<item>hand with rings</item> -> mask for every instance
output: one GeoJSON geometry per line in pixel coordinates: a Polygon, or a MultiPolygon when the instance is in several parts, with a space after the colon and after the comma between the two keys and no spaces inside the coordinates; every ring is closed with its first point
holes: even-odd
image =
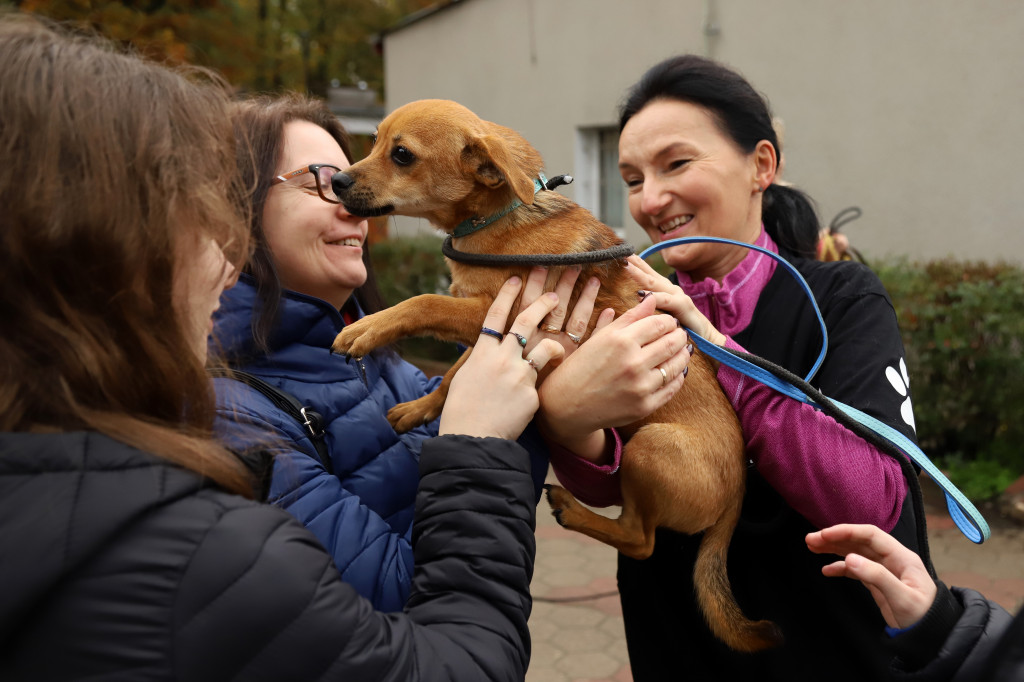
{"type": "Polygon", "coordinates": [[[465,362],[453,378],[440,419],[439,434],[461,434],[480,437],[517,438],[535,414],[539,403],[536,387],[538,372],[553,360],[560,360],[564,353],[562,346],[550,339],[543,339],[537,342],[532,337],[541,335],[537,325],[557,304],[558,296],[553,292],[542,295],[518,314],[506,335],[502,332],[523,282],[517,277],[512,277],[503,286],[489,309],[478,340],[465,362]],[[527,352],[523,352],[532,340],[534,346],[527,352]]]}
{"type": "Polygon", "coordinates": [[[607,428],[626,425],[646,416],[666,403],[682,386],[687,372],[691,348],[686,335],[672,316],[656,313],[654,298],[649,296],[617,319],[609,308],[601,313],[591,338],[549,374],[539,389],[541,404],[537,422],[545,438],[566,447],[582,457],[595,461],[602,456],[600,448],[592,447],[597,442],[597,432],[607,428]]]}
{"type": "Polygon", "coordinates": [[[682,289],[660,274],[638,256],[633,255],[626,258],[627,266],[626,271],[637,283],[641,292],[653,294],[657,308],[672,315],[685,327],[693,331],[715,345],[724,346],[727,340],[696,307],[682,289]]]}
{"type": "Polygon", "coordinates": [[[574,352],[585,336],[600,286],[600,281],[595,277],[591,277],[582,288],[572,312],[568,314],[568,305],[571,300],[573,290],[582,268],[578,266],[572,266],[564,269],[555,282],[553,272],[544,267],[535,267],[530,271],[521,299],[521,306],[525,307],[534,301],[545,291],[552,288],[559,298],[559,303],[544,319],[540,325],[540,329],[563,346],[566,356],[574,352]]]}

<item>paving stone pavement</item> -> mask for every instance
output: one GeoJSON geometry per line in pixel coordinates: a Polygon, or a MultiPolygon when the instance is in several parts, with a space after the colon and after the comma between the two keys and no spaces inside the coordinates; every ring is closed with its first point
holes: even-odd
{"type": "MultiPolygon", "coordinates": [[[[624,637],[623,622],[616,589],[616,552],[609,547],[582,535],[558,527],[545,500],[541,500],[537,515],[537,558],[532,586],[534,604],[530,623],[533,645],[531,665],[526,677],[527,682],[632,682],[624,637]]],[[[975,588],[1014,613],[1024,605],[1024,528],[1005,522],[986,510],[985,515],[992,528],[992,538],[979,546],[966,539],[947,516],[941,495],[932,482],[926,480],[923,485],[928,513],[929,541],[933,559],[940,578],[949,584],[975,588]]],[[[618,508],[597,511],[616,518],[618,508]]]]}

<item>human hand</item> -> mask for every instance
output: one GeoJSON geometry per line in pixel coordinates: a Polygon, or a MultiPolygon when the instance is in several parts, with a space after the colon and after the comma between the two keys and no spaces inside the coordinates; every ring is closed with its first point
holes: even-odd
{"type": "Polygon", "coordinates": [[[653,296],[649,296],[616,320],[611,310],[603,311],[591,337],[549,374],[539,389],[541,406],[538,416],[538,425],[546,439],[559,444],[588,459],[596,461],[604,452],[599,448],[587,452],[580,443],[593,441],[595,433],[607,428],[628,424],[646,416],[666,403],[682,386],[689,360],[689,352],[686,334],[670,315],[656,314],[653,296]]]}
{"type": "MultiPolygon", "coordinates": [[[[480,437],[517,438],[532,418],[539,405],[536,383],[538,373],[547,363],[561,358],[564,351],[558,343],[550,339],[539,341],[526,356],[518,338],[529,339],[538,332],[537,325],[558,303],[558,295],[552,292],[543,295],[518,314],[508,333],[501,340],[481,334],[469,357],[453,378],[441,416],[439,434],[461,434],[480,437]]],[[[494,300],[485,319],[484,328],[502,330],[521,287],[521,279],[512,276],[503,286],[494,300]]]]}
{"type": "MultiPolygon", "coordinates": [[[[554,292],[559,296],[559,302],[542,321],[540,327],[542,334],[535,336],[538,341],[544,338],[550,338],[561,344],[567,356],[576,350],[586,333],[600,286],[599,278],[591,277],[582,289],[574,307],[566,320],[568,308],[573,290],[582,268],[577,265],[565,269],[553,287],[554,292]]],[[[524,308],[533,302],[548,288],[549,270],[544,267],[534,267],[529,274],[521,298],[520,309],[524,308]]]]}
{"type": "Polygon", "coordinates": [[[642,290],[652,292],[658,308],[673,315],[686,327],[715,345],[724,346],[727,340],[696,307],[680,287],[658,273],[639,256],[632,255],[627,258],[626,271],[638,284],[642,290]]]}
{"type": "Polygon", "coordinates": [[[841,524],[806,535],[806,543],[811,552],[844,555],[845,559],[822,567],[822,574],[831,577],[846,577],[860,580],[870,591],[886,622],[890,627],[902,629],[917,623],[928,611],[936,597],[937,588],[919,556],[888,534],[873,525],[841,524]]]}

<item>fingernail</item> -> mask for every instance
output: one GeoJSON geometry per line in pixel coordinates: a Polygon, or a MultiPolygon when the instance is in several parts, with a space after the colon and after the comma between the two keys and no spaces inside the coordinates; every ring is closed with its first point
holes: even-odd
{"type": "Polygon", "coordinates": [[[691,343],[687,343],[686,349],[689,354],[692,354],[694,350],[693,344],[691,343]]]}
{"type": "Polygon", "coordinates": [[[513,276],[509,278],[508,282],[512,285],[518,285],[520,282],[520,278],[517,276],[513,276]]]}
{"type": "Polygon", "coordinates": [[[685,379],[688,373],[688,366],[686,366],[682,372],[682,375],[685,379]]]}
{"type": "Polygon", "coordinates": [[[558,295],[554,292],[548,292],[544,295],[553,301],[557,302],[558,300],[558,295]]]}

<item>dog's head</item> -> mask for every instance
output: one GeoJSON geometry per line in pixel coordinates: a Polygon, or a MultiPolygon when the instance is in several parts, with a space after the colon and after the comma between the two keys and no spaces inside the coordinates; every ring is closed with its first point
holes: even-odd
{"type": "Polygon", "coordinates": [[[400,107],[381,121],[370,155],[333,178],[334,189],[352,215],[368,217],[392,213],[429,219],[435,226],[449,231],[465,218],[490,215],[503,209],[516,198],[526,204],[533,203],[535,178],[544,165],[541,157],[519,134],[507,128],[481,119],[462,105],[447,100],[420,100],[400,107]]]}

